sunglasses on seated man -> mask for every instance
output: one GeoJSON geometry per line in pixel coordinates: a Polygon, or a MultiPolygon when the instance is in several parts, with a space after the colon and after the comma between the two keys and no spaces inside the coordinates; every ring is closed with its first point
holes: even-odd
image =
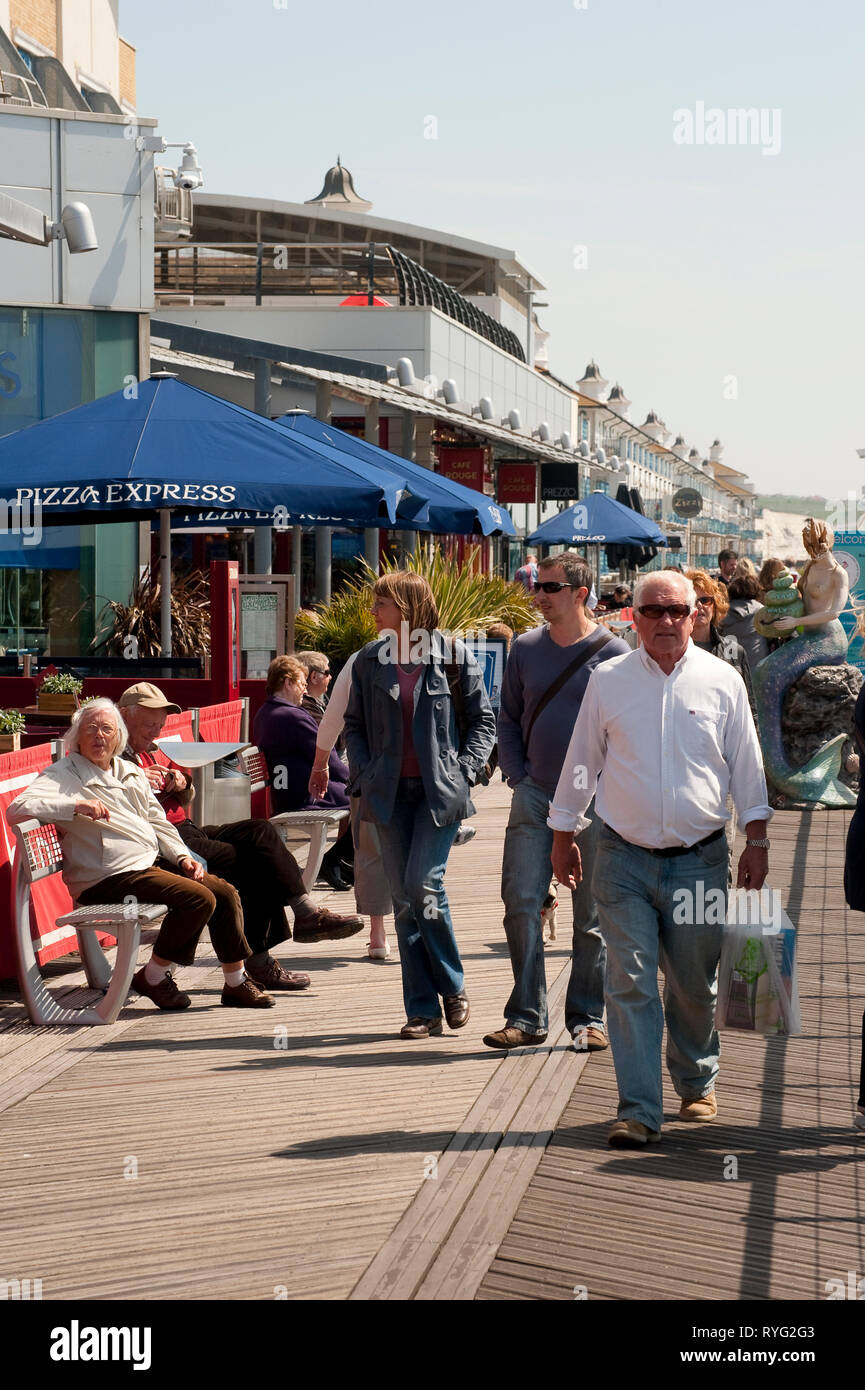
{"type": "Polygon", "coordinates": [[[533,588],[535,592],[541,591],[548,594],[558,593],[565,587],[575,588],[586,587],[585,585],[579,586],[567,582],[555,581],[534,581],[533,588]]]}
{"type": "Polygon", "coordinates": [[[668,613],[674,621],[679,621],[690,615],[692,611],[688,604],[682,603],[676,603],[665,605],[649,603],[638,607],[637,612],[641,615],[652,620],[658,620],[668,613]]]}

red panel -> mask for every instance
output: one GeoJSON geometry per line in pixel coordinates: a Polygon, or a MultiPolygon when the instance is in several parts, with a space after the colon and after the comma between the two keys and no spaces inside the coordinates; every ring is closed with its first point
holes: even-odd
{"type": "Polygon", "coordinates": [[[534,504],[537,496],[537,472],[534,464],[500,463],[498,471],[498,500],[504,504],[525,503],[534,504]]]}
{"type": "Polygon", "coordinates": [[[226,742],[239,741],[242,711],[242,702],[238,700],[201,708],[199,712],[199,739],[204,742],[226,742]]]}
{"type": "Polygon", "coordinates": [[[483,492],[486,451],[485,447],[464,447],[440,446],[437,472],[479,492],[483,492]]]}

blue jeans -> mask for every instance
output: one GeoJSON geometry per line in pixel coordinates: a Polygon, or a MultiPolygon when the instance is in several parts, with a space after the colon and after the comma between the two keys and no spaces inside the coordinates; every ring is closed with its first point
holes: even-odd
{"type": "MultiPolygon", "coordinates": [[[[541,909],[550,886],[553,834],[546,824],[550,795],[527,776],[515,786],[505,839],[502,870],[501,894],[505,907],[504,923],[515,984],[504,1011],[508,1023],[531,1033],[548,1032],[548,1016],[541,909]]],[[[565,1003],[565,1023],[572,1034],[576,1028],[603,1025],[605,949],[590,888],[598,825],[596,820],[578,837],[583,864],[583,880],[572,893],[574,921],[571,970],[565,1003]]]]}
{"type": "Polygon", "coordinates": [[[714,1089],[721,1044],[714,1022],[717,976],[726,906],[729,852],[725,835],[706,847],[679,857],[662,858],[627,843],[606,826],[602,826],[592,883],[607,951],[606,996],[610,1039],[619,1090],[618,1118],[638,1120],[656,1132],[663,1121],[661,1047],[665,1017],[667,1025],[667,1064],[676,1093],[684,1099],[702,1098],[714,1089]],[[662,1010],[657,981],[659,964],[665,976],[662,1010]],[[722,910],[709,906],[723,902],[722,910]]]}
{"type": "Polygon", "coordinates": [[[420,777],[400,779],[391,822],[378,826],[383,863],[392,895],[403,982],[403,996],[407,1017],[437,1018],[441,1015],[439,996],[451,996],[463,991],[464,975],[443,882],[449,852],[459,828],[458,822],[438,828],[431,817],[420,777]]]}

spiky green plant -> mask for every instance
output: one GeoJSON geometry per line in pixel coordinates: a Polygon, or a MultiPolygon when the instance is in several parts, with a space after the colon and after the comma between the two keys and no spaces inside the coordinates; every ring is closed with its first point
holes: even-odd
{"type": "MultiPolygon", "coordinates": [[[[454,634],[486,631],[493,623],[504,622],[518,634],[535,625],[537,614],[524,590],[498,577],[489,577],[479,570],[479,555],[463,565],[446,558],[438,547],[430,558],[423,549],[401,563],[382,561],[382,574],[405,568],[420,574],[430,583],[438,608],[440,629],[454,634]]],[[[364,564],[362,576],[348,584],[335,595],[330,604],[318,603],[314,612],[298,612],[295,621],[295,648],[321,651],[334,661],[343,661],[377,635],[370,611],[371,587],[377,576],[369,566],[364,564]]]]}
{"type": "MultiPolygon", "coordinates": [[[[97,616],[97,633],[90,645],[108,655],[125,655],[131,637],[136,655],[143,656],[161,656],[161,587],[157,570],[149,570],[135,582],[128,605],[109,599],[97,616]]],[[[174,656],[203,656],[210,651],[210,593],[206,577],[198,572],[184,573],[173,571],[171,594],[172,647],[174,656]]]]}

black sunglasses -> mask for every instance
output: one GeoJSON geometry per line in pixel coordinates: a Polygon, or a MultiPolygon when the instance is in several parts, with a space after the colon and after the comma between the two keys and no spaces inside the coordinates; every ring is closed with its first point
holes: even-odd
{"type": "Polygon", "coordinates": [[[709,595],[697,595],[697,603],[703,605],[714,604],[715,600],[713,596],[709,595]]]}
{"type": "Polygon", "coordinates": [[[668,604],[670,605],[650,604],[639,606],[637,610],[641,615],[652,620],[658,620],[668,613],[673,620],[680,621],[689,615],[692,611],[687,604],[681,603],[668,604]]]}
{"type": "Polygon", "coordinates": [[[541,591],[548,594],[557,593],[566,587],[580,587],[566,582],[554,581],[534,581],[533,588],[535,592],[541,591]]]}

